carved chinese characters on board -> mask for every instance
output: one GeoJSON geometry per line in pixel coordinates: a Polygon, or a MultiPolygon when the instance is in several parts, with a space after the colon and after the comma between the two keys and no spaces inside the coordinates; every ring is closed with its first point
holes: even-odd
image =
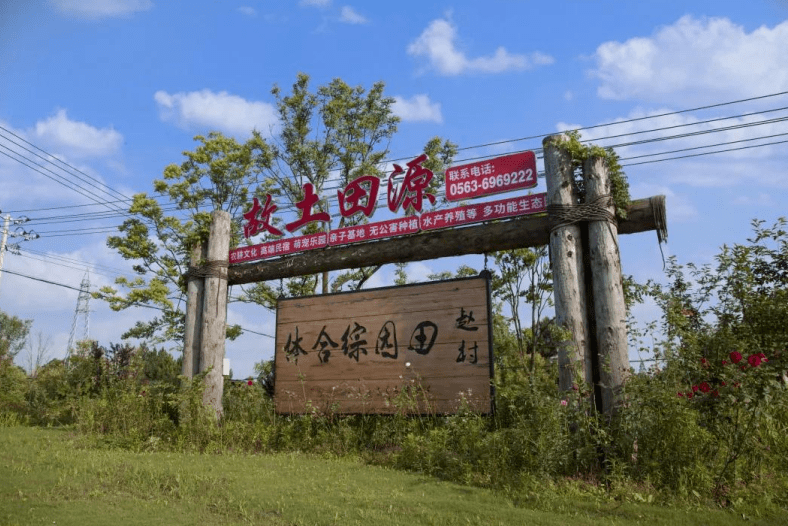
{"type": "Polygon", "coordinates": [[[341,411],[371,410],[372,405],[381,412],[392,412],[392,398],[405,387],[422,389],[425,400],[452,408],[459,391],[473,391],[481,410],[487,410],[489,401],[489,381],[492,362],[488,319],[489,305],[487,280],[481,277],[392,288],[280,300],[277,310],[277,331],[275,352],[277,407],[284,412],[301,412],[310,403],[336,403],[341,411]]]}

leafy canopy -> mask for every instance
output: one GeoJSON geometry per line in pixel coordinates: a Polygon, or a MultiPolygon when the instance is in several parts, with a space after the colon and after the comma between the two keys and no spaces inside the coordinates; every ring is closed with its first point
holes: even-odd
{"type": "MultiPolygon", "coordinates": [[[[165,167],[163,179],[154,181],[155,195],[135,194],[127,219],[120,228],[120,234],[108,238],[108,245],[134,263],[135,277],[116,279],[116,287],[104,287],[96,296],[106,300],[114,310],[143,305],[161,311],[151,321],[140,321],[122,335],[158,342],[183,340],[185,285],[182,275],[187,271],[190,247],[207,240],[212,210],[226,210],[233,218],[233,247],[242,240],[241,216],[253,196],[264,202],[266,194],[271,194],[278,208],[271,221],[278,229],[303,198],[303,184],[311,183],[319,199],[316,209],[329,213],[329,199],[336,199],[336,191],[361,175],[386,176],[384,162],[399,120],[392,110],[394,98],[385,96],[383,82],[376,83],[368,90],[350,86],[340,79],[336,79],[314,91],[310,89],[308,75],[299,74],[288,95],[275,85],[273,91],[280,121],[277,134],[267,141],[257,131],[244,143],[216,132],[194,138],[200,145],[193,151],[184,152],[185,161],[165,167]]],[[[319,276],[304,276],[275,283],[260,283],[242,288],[237,299],[273,308],[279,296],[296,296],[315,293],[321,281],[323,291],[360,288],[380,267],[376,266],[319,276]]],[[[456,145],[436,137],[427,142],[424,151],[430,158],[423,165],[435,172],[434,189],[442,183],[442,171],[457,152],[456,145]]],[[[340,227],[367,221],[364,216],[340,219],[340,227]]],[[[309,223],[300,233],[311,233],[327,228],[319,223],[309,223]]],[[[228,330],[228,336],[239,335],[239,327],[228,330]]]]}
{"type": "Polygon", "coordinates": [[[13,359],[20,351],[24,346],[32,324],[32,320],[24,320],[0,310],[0,359],[9,358],[13,359]]]}
{"type": "MultiPolygon", "coordinates": [[[[161,311],[151,321],[139,321],[121,336],[125,339],[131,337],[156,341],[181,340],[183,336],[185,285],[182,277],[188,266],[190,247],[207,239],[212,210],[223,210],[236,217],[249,198],[250,187],[258,186],[262,169],[272,162],[272,149],[256,130],[244,144],[215,132],[194,139],[201,144],[193,151],[184,152],[185,159],[180,165],[172,164],[166,167],[162,179],[154,181],[155,197],[144,193],[136,194],[129,209],[130,218],[121,225],[119,235],[108,237],[107,244],[126,259],[135,261],[133,278],[123,277],[116,279],[116,285],[126,291],[122,293],[114,287],[104,287],[94,296],[108,301],[112,309],[118,311],[134,306],[148,306],[161,311]],[[162,196],[170,201],[161,201],[162,196]]],[[[237,227],[233,237],[239,238],[237,227]]],[[[229,335],[239,334],[236,328],[229,335]]]]}

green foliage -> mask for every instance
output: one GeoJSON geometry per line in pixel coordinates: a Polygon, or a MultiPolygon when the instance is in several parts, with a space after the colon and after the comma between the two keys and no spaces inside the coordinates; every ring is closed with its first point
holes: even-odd
{"type": "Polygon", "coordinates": [[[0,429],[0,523],[76,525],[97,524],[261,524],[274,526],[316,524],[373,525],[511,525],[534,524],[556,526],[568,524],[629,526],[646,522],[651,525],[708,524],[723,526],[742,524],[743,511],[752,524],[779,524],[780,517],[765,518],[763,510],[743,510],[735,514],[717,509],[658,506],[646,502],[651,495],[638,488],[632,494],[641,497],[616,501],[608,497],[604,486],[578,478],[559,483],[533,478],[528,481],[528,493],[520,494],[469,487],[427,478],[422,475],[362,465],[358,460],[291,453],[267,455],[197,455],[188,453],[154,452],[139,453],[114,449],[96,450],[68,431],[16,427],[0,429]]]}
{"type": "Polygon", "coordinates": [[[786,378],[788,335],[784,321],[788,315],[785,298],[788,291],[788,239],[783,218],[766,228],[761,221],[752,222],[755,234],[747,243],[722,248],[714,266],[679,265],[673,257],[669,261],[667,271],[669,283],[664,286],[651,282],[647,291],[663,309],[662,330],[664,337],[655,350],[656,356],[664,364],[631,380],[627,386],[627,399],[619,423],[623,437],[617,442],[639,458],[630,468],[632,474],[683,491],[713,492],[718,502],[731,504],[736,489],[763,480],[765,466],[779,467],[777,472],[785,473],[785,436],[788,431],[788,382],[786,378]]]}
{"type": "Polygon", "coordinates": [[[24,320],[0,310],[0,360],[9,357],[13,359],[24,346],[33,320],[24,320]]]}
{"type": "MultiPolygon", "coordinates": [[[[569,140],[563,145],[570,154],[575,169],[581,168],[586,159],[593,158],[601,158],[605,160],[611,184],[611,190],[617,218],[626,220],[627,210],[631,202],[628,180],[619,162],[619,155],[611,148],[604,148],[594,145],[585,145],[581,143],[579,131],[568,131],[569,140]]],[[[584,195],[581,187],[580,196],[584,195]]]]}
{"type": "MultiPolygon", "coordinates": [[[[118,277],[114,287],[105,287],[93,296],[107,301],[115,311],[138,305],[153,307],[161,311],[153,320],[137,324],[122,335],[154,342],[179,342],[183,339],[185,282],[183,276],[188,267],[191,246],[206,240],[210,225],[210,212],[224,209],[235,219],[231,247],[237,246],[241,240],[241,214],[254,196],[263,199],[270,193],[281,209],[292,208],[303,199],[303,185],[310,182],[319,198],[316,208],[326,212],[331,191],[325,186],[330,177],[337,177],[342,187],[361,175],[384,178],[383,165],[400,118],[392,113],[393,98],[384,95],[384,84],[380,81],[367,90],[360,86],[352,87],[338,78],[312,91],[307,74],[299,74],[290,94],[283,94],[279,87],[273,87],[280,124],[279,132],[270,140],[265,140],[257,131],[243,144],[216,131],[194,137],[200,143],[195,150],[183,152],[185,159],[180,165],[172,164],[165,168],[163,178],[152,183],[157,195],[136,194],[129,210],[131,217],[121,225],[119,235],[109,237],[107,243],[124,258],[135,262],[135,277],[118,277]],[[167,197],[175,206],[175,213],[168,213],[155,198],[160,196],[167,197]]],[[[381,266],[371,266],[337,273],[330,284],[330,274],[284,279],[279,288],[265,282],[242,288],[238,301],[251,302],[273,309],[279,296],[300,296],[315,293],[320,282],[323,292],[359,289],[381,266]]],[[[430,157],[425,166],[436,172],[431,189],[436,190],[442,183],[442,173],[458,150],[455,144],[436,137],[426,142],[425,151],[430,157]]],[[[338,227],[351,226],[367,219],[360,215],[341,219],[338,227]]],[[[312,233],[326,228],[310,222],[302,233],[312,233]]],[[[228,327],[227,338],[240,335],[240,327],[228,327]]],[[[282,217],[274,215],[272,223],[281,229],[285,225],[282,217]]]]}
{"type": "Polygon", "coordinates": [[[10,356],[0,356],[0,424],[4,421],[15,423],[25,419],[26,417],[26,406],[25,399],[27,378],[23,369],[15,364],[10,356]]]}
{"type": "MultiPolygon", "coordinates": [[[[542,330],[548,331],[549,323],[543,323],[542,314],[546,308],[552,305],[552,273],[547,256],[547,247],[543,246],[532,249],[518,249],[494,253],[494,260],[498,268],[492,279],[492,294],[509,308],[510,316],[520,355],[525,356],[527,347],[532,357],[538,352],[539,343],[542,339],[542,330]],[[530,306],[530,327],[528,341],[526,341],[520,311],[523,301],[530,306]]],[[[532,359],[531,364],[533,370],[534,364],[532,359]]]]}
{"type": "MultiPolygon", "coordinates": [[[[175,213],[169,215],[156,199],[144,193],[136,194],[129,209],[130,217],[119,228],[121,234],[108,237],[107,244],[127,260],[134,261],[135,278],[119,277],[115,283],[123,292],[114,287],[103,287],[94,297],[107,301],[112,309],[118,311],[137,305],[154,307],[162,313],[149,322],[139,321],[121,336],[125,339],[133,337],[155,342],[183,341],[185,284],[183,276],[188,267],[191,246],[207,240],[212,210],[224,210],[235,218],[246,204],[251,187],[257,187],[261,171],[272,162],[272,150],[257,131],[244,144],[215,131],[205,136],[195,136],[200,145],[192,152],[182,152],[186,159],[180,165],[172,164],[165,168],[163,179],[154,181],[153,186],[158,196],[166,196],[175,206],[175,213]]],[[[238,225],[233,234],[235,241],[239,239],[238,225]]],[[[237,334],[237,330],[230,329],[230,334],[237,334]]]]}

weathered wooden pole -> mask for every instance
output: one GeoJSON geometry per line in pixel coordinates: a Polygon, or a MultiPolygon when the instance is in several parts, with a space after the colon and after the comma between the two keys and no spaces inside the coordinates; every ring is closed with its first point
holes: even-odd
{"type": "Polygon", "coordinates": [[[195,271],[207,260],[207,244],[202,243],[192,247],[190,258],[190,268],[187,274],[187,295],[184,334],[184,345],[182,371],[183,376],[191,378],[200,372],[200,358],[203,302],[204,298],[204,276],[195,271]]]}
{"type": "Polygon", "coordinates": [[[223,362],[225,350],[227,293],[227,272],[229,252],[231,218],[229,213],[220,210],[213,212],[207,251],[207,260],[204,265],[206,272],[202,317],[200,371],[207,371],[203,401],[204,405],[213,407],[218,417],[222,412],[223,376],[223,362]]]}
{"type": "Polygon", "coordinates": [[[564,134],[546,137],[543,141],[547,191],[548,212],[551,222],[551,231],[549,242],[552,265],[556,323],[571,333],[570,339],[562,343],[558,354],[559,372],[559,386],[561,390],[570,390],[577,380],[584,380],[589,386],[593,384],[591,355],[584,276],[581,229],[580,224],[565,222],[563,211],[578,206],[571,157],[562,144],[569,138],[564,134]]]}
{"type": "Polygon", "coordinates": [[[586,195],[586,204],[594,207],[594,219],[588,221],[588,241],[596,330],[599,376],[601,387],[602,409],[606,415],[615,411],[617,394],[620,390],[629,371],[626,315],[618,240],[618,229],[612,195],[612,186],[604,158],[596,157],[586,160],[583,167],[586,195]]]}

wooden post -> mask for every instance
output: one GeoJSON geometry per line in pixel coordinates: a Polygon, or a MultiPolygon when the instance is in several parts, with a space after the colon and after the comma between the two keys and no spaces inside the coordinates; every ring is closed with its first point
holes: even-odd
{"type": "MultiPolygon", "coordinates": [[[[614,219],[610,221],[600,219],[588,222],[589,254],[593,292],[599,369],[602,399],[602,409],[605,414],[611,414],[615,409],[616,396],[624,382],[629,370],[626,324],[626,308],[624,299],[620,257],[618,242],[618,226],[614,219]]],[[[611,184],[604,158],[590,158],[584,163],[583,170],[587,204],[603,197],[599,204],[613,217],[615,211],[612,197],[603,199],[611,194],[611,184]]]]}
{"type": "MultiPolygon", "coordinates": [[[[191,275],[187,276],[187,295],[184,334],[184,345],[182,371],[183,376],[191,378],[200,372],[200,355],[201,343],[202,315],[204,296],[204,277],[200,276],[191,275]]],[[[204,243],[193,246],[190,255],[190,267],[197,268],[207,259],[207,245],[204,243]]]]}
{"type": "MultiPolygon", "coordinates": [[[[581,226],[577,224],[570,224],[552,229],[549,240],[552,264],[556,323],[571,332],[571,339],[563,343],[559,349],[559,386],[561,390],[570,390],[576,381],[574,369],[580,367],[579,379],[584,380],[589,386],[593,384],[591,354],[587,317],[581,234],[581,226]]],[[[547,189],[547,198],[548,208],[552,205],[576,206],[577,202],[571,158],[561,144],[569,139],[564,133],[544,138],[543,142],[547,189]]],[[[552,221],[557,220],[552,209],[547,208],[552,221]]]]}
{"type": "Polygon", "coordinates": [[[230,232],[231,219],[229,213],[220,210],[213,212],[207,251],[206,267],[210,274],[205,279],[202,318],[202,337],[200,359],[200,372],[209,370],[205,378],[204,405],[210,405],[215,409],[217,416],[222,414],[223,376],[223,362],[225,351],[227,293],[227,265],[229,254],[230,232]]]}

